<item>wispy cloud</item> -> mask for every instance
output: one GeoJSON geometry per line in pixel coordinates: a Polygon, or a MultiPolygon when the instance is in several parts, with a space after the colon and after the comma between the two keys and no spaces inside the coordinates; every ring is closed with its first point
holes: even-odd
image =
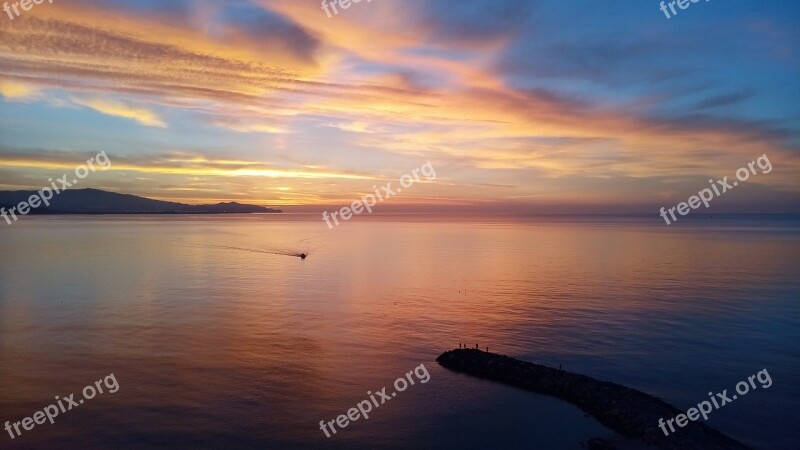
{"type": "Polygon", "coordinates": [[[143,125],[154,127],[166,128],[167,124],[154,112],[142,107],[134,107],[117,101],[97,98],[76,98],[71,99],[76,104],[87,107],[106,115],[124,118],[133,120],[143,125]]]}
{"type": "Polygon", "coordinates": [[[252,120],[229,117],[220,117],[211,121],[214,125],[242,133],[259,133],[278,134],[286,132],[285,129],[273,121],[264,120],[258,119],[252,120]]]}

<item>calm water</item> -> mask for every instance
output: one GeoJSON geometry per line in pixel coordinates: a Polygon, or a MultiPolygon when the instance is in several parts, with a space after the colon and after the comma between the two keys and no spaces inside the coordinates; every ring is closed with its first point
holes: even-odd
{"type": "Polygon", "coordinates": [[[800,437],[796,424],[800,407],[800,224],[795,220],[700,220],[668,228],[654,219],[586,218],[498,219],[391,216],[360,217],[330,232],[316,216],[138,217],[31,217],[0,230],[0,422],[21,420],[63,397],[114,372],[120,391],[101,395],[12,441],[1,429],[0,448],[271,448],[390,449],[579,448],[579,441],[612,433],[566,403],[442,370],[433,359],[462,342],[633,386],[686,409],[766,367],[773,380],[772,388],[758,389],[712,413],[709,423],[727,434],[760,448],[797,448],[800,437]],[[319,428],[319,420],[332,420],[377,390],[422,363],[429,370],[431,381],[411,387],[328,440],[319,428]],[[280,251],[311,251],[308,260],[213,246],[280,251]]]}

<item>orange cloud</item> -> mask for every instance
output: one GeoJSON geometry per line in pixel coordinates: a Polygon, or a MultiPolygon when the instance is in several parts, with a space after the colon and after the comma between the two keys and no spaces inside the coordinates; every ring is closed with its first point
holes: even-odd
{"type": "Polygon", "coordinates": [[[18,100],[32,97],[39,91],[28,84],[19,82],[12,80],[0,79],[0,95],[11,100],[18,100]]]}
{"type": "Polygon", "coordinates": [[[84,99],[78,98],[73,98],[72,101],[79,105],[87,107],[106,115],[135,120],[143,125],[154,127],[167,128],[166,123],[155,113],[144,108],[130,106],[117,101],[95,98],[84,99]]]}

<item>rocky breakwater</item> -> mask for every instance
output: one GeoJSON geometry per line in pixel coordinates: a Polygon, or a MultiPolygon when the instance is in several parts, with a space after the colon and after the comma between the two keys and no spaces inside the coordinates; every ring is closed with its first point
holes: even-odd
{"type": "Polygon", "coordinates": [[[646,444],[665,449],[747,449],[750,448],[699,422],[692,422],[667,436],[658,426],[659,418],[669,419],[685,412],[652,395],[621,385],[570,372],[475,349],[454,349],[439,356],[436,361],[445,368],[473,376],[517,387],[526,390],[559,398],[575,405],[604,425],[625,437],[637,439],[646,444]]]}

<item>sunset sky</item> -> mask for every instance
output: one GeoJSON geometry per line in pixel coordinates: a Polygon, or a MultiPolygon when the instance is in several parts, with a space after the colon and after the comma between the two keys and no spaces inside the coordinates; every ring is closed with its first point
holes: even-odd
{"type": "Polygon", "coordinates": [[[709,178],[725,177],[765,153],[775,168],[727,194],[713,207],[720,212],[800,212],[800,3],[793,1],[716,1],[696,3],[668,21],[656,0],[626,1],[384,0],[362,1],[328,19],[318,0],[207,1],[203,0],[57,0],[40,4],[12,20],[4,12],[0,18],[0,190],[37,189],[103,150],[111,157],[113,170],[91,175],[80,186],[190,203],[234,201],[276,206],[344,204],[430,161],[438,172],[436,181],[417,185],[392,199],[392,205],[542,212],[658,212],[655,208],[674,205],[706,186],[709,178]]]}

